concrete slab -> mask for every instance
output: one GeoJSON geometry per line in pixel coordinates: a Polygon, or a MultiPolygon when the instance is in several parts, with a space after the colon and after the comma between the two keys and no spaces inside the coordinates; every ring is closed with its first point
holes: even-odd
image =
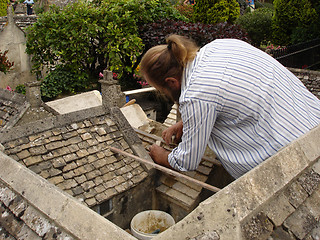
{"type": "Polygon", "coordinates": [[[96,90],[91,91],[83,93],[72,96],[66,97],[62,99],[54,100],[55,101],[46,102],[46,105],[53,109],[60,114],[64,114],[72,112],[90,108],[95,107],[102,105],[102,98],[100,92],[96,90]]]}

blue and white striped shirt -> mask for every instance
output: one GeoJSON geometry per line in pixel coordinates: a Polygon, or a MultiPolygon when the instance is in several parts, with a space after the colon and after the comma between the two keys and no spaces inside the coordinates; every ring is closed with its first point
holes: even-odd
{"type": "Polygon", "coordinates": [[[196,57],[185,69],[182,79],[181,94],[179,101],[179,107],[183,123],[183,131],[182,142],[169,154],[168,161],[173,168],[182,171],[194,170],[198,167],[207,145],[213,150],[227,171],[235,178],[239,177],[278,151],[278,150],[320,123],[320,100],[307,90],[298,78],[269,55],[240,40],[230,39],[218,39],[201,48],[196,57]]]}

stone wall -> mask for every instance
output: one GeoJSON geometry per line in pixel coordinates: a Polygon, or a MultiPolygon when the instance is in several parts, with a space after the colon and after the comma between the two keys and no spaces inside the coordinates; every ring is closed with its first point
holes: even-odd
{"type": "Polygon", "coordinates": [[[320,98],[320,71],[305,70],[303,69],[289,68],[290,71],[298,77],[309,90],[310,91],[316,96],[319,98],[320,98]]]}

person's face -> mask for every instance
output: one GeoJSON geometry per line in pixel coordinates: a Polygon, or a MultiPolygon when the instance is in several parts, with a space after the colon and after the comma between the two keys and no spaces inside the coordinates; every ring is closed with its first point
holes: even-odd
{"type": "Polygon", "coordinates": [[[174,102],[178,102],[181,94],[181,86],[180,81],[175,78],[170,77],[165,79],[166,84],[164,87],[153,83],[150,79],[146,78],[146,80],[150,85],[154,87],[159,91],[169,98],[171,100],[174,102]]]}

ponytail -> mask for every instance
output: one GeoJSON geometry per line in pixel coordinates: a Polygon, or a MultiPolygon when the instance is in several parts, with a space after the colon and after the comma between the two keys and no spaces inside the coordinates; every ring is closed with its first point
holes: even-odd
{"type": "Polygon", "coordinates": [[[155,84],[159,86],[164,86],[165,82],[164,80],[168,77],[174,77],[178,79],[181,79],[184,67],[186,66],[188,62],[192,61],[195,57],[199,48],[197,46],[193,41],[185,37],[177,35],[170,35],[166,40],[167,45],[159,45],[149,49],[142,59],[140,65],[140,69],[143,76],[147,77],[148,80],[155,84]]]}

